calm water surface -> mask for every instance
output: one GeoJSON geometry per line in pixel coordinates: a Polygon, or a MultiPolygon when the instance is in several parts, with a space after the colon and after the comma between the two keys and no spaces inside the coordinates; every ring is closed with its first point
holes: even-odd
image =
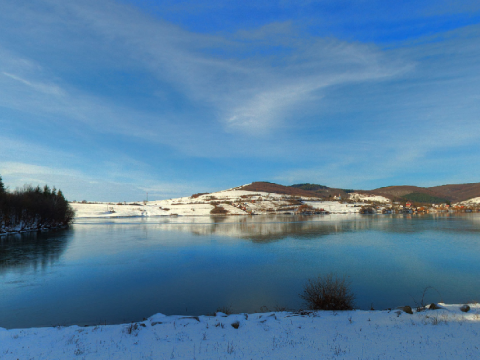
{"type": "Polygon", "coordinates": [[[458,303],[480,299],[480,217],[477,213],[460,216],[313,216],[307,217],[271,216],[212,218],[203,217],[98,219],[79,220],[68,230],[46,233],[30,233],[0,238],[0,327],[11,328],[79,324],[121,323],[141,320],[156,313],[193,315],[213,313],[218,307],[230,307],[233,312],[250,312],[279,307],[298,309],[304,305],[298,295],[307,279],[328,272],[344,274],[350,278],[358,307],[364,309],[382,309],[408,304],[412,306],[421,299],[424,288],[430,285],[437,290],[429,290],[425,300],[458,303]]]}

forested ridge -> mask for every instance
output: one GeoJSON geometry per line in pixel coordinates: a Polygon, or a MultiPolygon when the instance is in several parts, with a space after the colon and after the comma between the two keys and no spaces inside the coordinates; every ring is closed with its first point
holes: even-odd
{"type": "Polygon", "coordinates": [[[61,191],[46,185],[42,188],[38,186],[34,187],[30,185],[26,185],[13,191],[8,191],[5,186],[0,175],[0,233],[14,232],[30,230],[55,228],[68,226],[74,218],[74,212],[61,191]]]}

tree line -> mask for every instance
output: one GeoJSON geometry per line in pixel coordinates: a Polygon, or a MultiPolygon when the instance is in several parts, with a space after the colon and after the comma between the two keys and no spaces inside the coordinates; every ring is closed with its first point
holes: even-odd
{"type": "Polygon", "coordinates": [[[61,190],[57,190],[46,185],[42,188],[38,186],[34,187],[30,185],[26,185],[22,188],[18,188],[14,191],[8,191],[5,186],[0,175],[0,232],[24,230],[28,230],[66,226],[73,220],[74,212],[72,208],[65,198],[61,190]]]}

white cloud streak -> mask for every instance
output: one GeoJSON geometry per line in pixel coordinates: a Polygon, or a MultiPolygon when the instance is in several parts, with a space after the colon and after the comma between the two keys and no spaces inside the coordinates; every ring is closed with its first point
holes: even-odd
{"type": "MultiPolygon", "coordinates": [[[[295,34],[284,35],[281,31],[258,31],[254,34],[243,32],[231,38],[193,34],[144,15],[131,8],[108,1],[100,3],[90,1],[82,2],[45,0],[53,11],[42,22],[50,21],[68,32],[73,31],[91,33],[97,48],[103,56],[110,56],[100,48],[113,46],[115,55],[125,58],[124,63],[138,62],[160,80],[166,82],[199,106],[207,105],[227,131],[237,131],[260,134],[273,130],[284,122],[286,114],[307,99],[318,96],[317,92],[330,86],[360,81],[373,81],[391,77],[405,71],[407,65],[393,62],[373,47],[333,40],[325,41],[297,41],[295,34]],[[276,66],[264,56],[245,56],[244,52],[263,48],[267,42],[275,45],[266,47],[275,60],[275,48],[280,44],[291,54],[284,57],[284,65],[276,66]],[[216,56],[211,53],[218,48],[225,56],[216,56]],[[59,16],[67,16],[69,21],[58,21],[59,16]],[[247,47],[244,42],[245,38],[251,42],[247,47]]],[[[102,121],[109,127],[108,120],[125,111],[102,108],[96,101],[76,92],[59,103],[57,98],[48,110],[61,112],[65,109],[75,109],[69,112],[82,120],[102,117],[102,121]]],[[[54,95],[65,95],[66,91],[55,85],[36,82],[13,72],[3,72],[9,77],[42,92],[54,95]]],[[[137,111],[144,123],[150,122],[149,117],[137,111]]],[[[124,123],[127,128],[134,127],[132,123],[124,119],[117,123],[124,123]]],[[[69,52],[68,39],[59,43],[69,52]]],[[[28,20],[34,18],[33,14],[27,15],[28,20]]],[[[42,99],[41,104],[47,103],[42,99]]]]}
{"type": "MultiPolygon", "coordinates": [[[[274,23],[250,31],[242,30],[234,34],[218,33],[214,35],[196,34],[142,13],[136,8],[110,1],[78,1],[40,0],[10,2],[0,1],[6,12],[0,16],[0,29],[5,35],[0,41],[0,107],[30,115],[32,125],[40,126],[47,121],[56,122],[63,131],[96,132],[114,137],[119,135],[138,138],[155,145],[161,144],[187,156],[211,158],[236,157],[270,159],[292,163],[299,162],[284,178],[304,178],[319,168],[332,172],[345,173],[357,168],[359,178],[370,179],[368,162],[375,161],[380,169],[374,176],[392,176],[428,160],[429,154],[445,147],[453,148],[478,143],[480,136],[477,111],[480,84],[478,58],[479,28],[475,27],[444,34],[439,38],[399,44],[394,49],[309,35],[295,27],[292,22],[274,23]],[[116,99],[115,91],[102,92],[96,88],[123,86],[135,96],[132,83],[102,83],[85,86],[79,78],[105,72],[140,75],[150,87],[142,88],[142,95],[161,104],[150,108],[116,99]],[[14,45],[26,39],[33,45],[25,47],[14,45]]],[[[135,163],[138,156],[126,156],[127,148],[107,149],[110,144],[100,148],[112,158],[119,154],[123,161],[135,163]]],[[[111,167],[121,178],[127,170],[111,167]]],[[[142,169],[144,178],[147,167],[140,161],[136,166],[142,169]]],[[[9,119],[0,113],[0,121],[9,119]]]]}

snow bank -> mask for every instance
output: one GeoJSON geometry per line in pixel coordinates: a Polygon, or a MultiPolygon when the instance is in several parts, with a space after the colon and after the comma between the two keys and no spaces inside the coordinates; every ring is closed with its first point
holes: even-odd
{"type": "Polygon", "coordinates": [[[362,203],[358,203],[354,204],[344,203],[337,201],[305,201],[304,203],[311,206],[316,209],[324,209],[324,210],[334,214],[349,214],[358,213],[364,204],[362,203]]]}
{"type": "Polygon", "coordinates": [[[211,317],[203,316],[195,317],[155,315],[140,323],[107,326],[38,328],[5,330],[0,328],[0,358],[5,359],[61,359],[70,358],[93,359],[139,359],[143,358],[166,359],[294,359],[423,359],[427,358],[462,359],[478,359],[480,355],[478,340],[480,329],[480,308],[478,304],[473,305],[467,314],[459,310],[460,305],[443,305],[441,310],[429,310],[411,315],[400,311],[362,311],[332,312],[323,311],[298,313],[284,312],[253,314],[226,315],[221,313],[211,317]]]}
{"type": "MultiPolygon", "coordinates": [[[[480,204],[480,197],[476,197],[474,198],[473,198],[463,201],[459,203],[458,204],[469,205],[476,205],[480,204]]],[[[458,205],[456,204],[454,204],[454,205],[458,205]]]]}
{"type": "Polygon", "coordinates": [[[391,202],[391,200],[385,197],[378,195],[369,194],[353,193],[349,193],[349,198],[355,201],[367,202],[368,201],[374,202],[389,203],[391,202]]]}

